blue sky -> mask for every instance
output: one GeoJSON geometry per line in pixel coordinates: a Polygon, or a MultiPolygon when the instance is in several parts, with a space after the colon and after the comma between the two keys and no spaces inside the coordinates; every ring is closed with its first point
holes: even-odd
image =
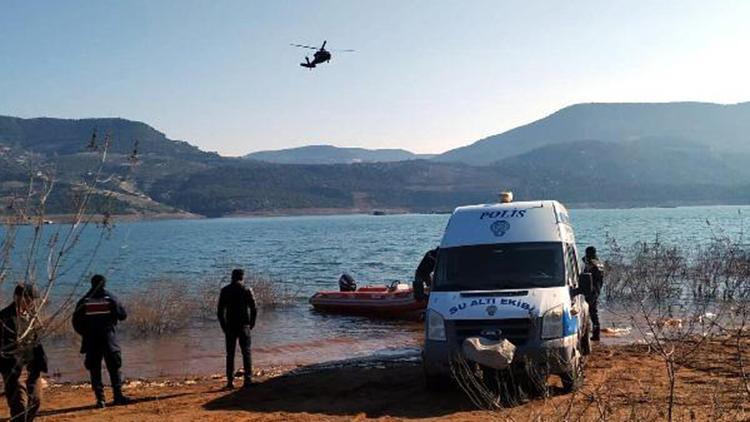
{"type": "Polygon", "coordinates": [[[0,0],[0,114],[28,117],[44,116],[73,118],[115,116],[147,122],[168,135],[226,155],[318,143],[375,148],[396,147],[424,153],[441,152],[540,118],[571,103],[586,102],[694,100],[727,103],[750,101],[750,59],[747,44],[750,39],[750,1],[579,1],[559,2],[513,1],[94,1],[42,1],[0,0]],[[288,43],[319,44],[326,38],[330,48],[357,49],[356,53],[335,53],[331,63],[309,72],[297,65],[309,51],[290,47],[288,43]]]}

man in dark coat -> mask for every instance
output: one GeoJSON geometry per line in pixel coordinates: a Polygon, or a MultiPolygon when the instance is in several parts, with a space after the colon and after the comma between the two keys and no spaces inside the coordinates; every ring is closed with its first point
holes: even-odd
{"type": "Polygon", "coordinates": [[[597,252],[594,246],[588,246],[585,251],[585,256],[583,260],[584,266],[584,272],[591,273],[593,283],[591,295],[587,296],[586,300],[589,306],[589,311],[592,323],[592,340],[596,341],[600,341],[600,323],[598,311],[598,299],[603,285],[604,269],[603,265],[597,256],[597,252]]]}
{"type": "Polygon", "coordinates": [[[413,287],[415,299],[420,300],[424,300],[428,297],[425,293],[425,286],[430,287],[432,283],[432,273],[434,272],[439,248],[435,248],[425,253],[415,272],[413,287]]]}
{"type": "Polygon", "coordinates": [[[244,270],[236,269],[232,271],[230,284],[221,289],[218,305],[217,315],[221,328],[225,335],[226,355],[226,372],[227,380],[226,389],[232,389],[234,377],[234,364],[235,348],[238,340],[242,356],[244,372],[244,387],[249,387],[252,383],[251,342],[251,331],[254,327],[257,315],[257,308],[252,290],[244,285],[244,270]]]}
{"type": "Polygon", "coordinates": [[[37,331],[34,325],[40,323],[35,317],[36,310],[34,301],[38,296],[36,290],[31,284],[17,286],[14,291],[14,302],[0,311],[0,368],[5,388],[5,395],[10,411],[11,420],[17,421],[32,421],[39,409],[41,401],[41,388],[40,377],[42,372],[48,372],[46,355],[37,335],[37,331]],[[28,376],[23,384],[20,379],[24,368],[28,376]]]}
{"type": "Polygon", "coordinates": [[[105,407],[105,399],[101,368],[102,360],[106,363],[113,391],[115,405],[129,404],[132,400],[122,393],[122,376],[120,370],[122,363],[121,350],[117,341],[116,330],[117,323],[126,319],[127,315],[125,309],[115,296],[105,290],[106,278],[101,275],[94,275],[91,279],[91,288],[76,305],[73,317],[73,325],[76,332],[82,336],[81,353],[85,355],[85,367],[89,370],[92,387],[95,394],[97,408],[105,407]]]}

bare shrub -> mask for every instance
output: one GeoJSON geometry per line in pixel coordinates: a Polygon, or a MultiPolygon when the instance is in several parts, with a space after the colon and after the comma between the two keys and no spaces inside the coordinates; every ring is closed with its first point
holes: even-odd
{"type": "Polygon", "coordinates": [[[673,420],[675,416],[676,391],[679,372],[684,367],[696,364],[695,360],[705,358],[702,349],[714,339],[728,335],[737,335],[736,328],[745,326],[747,319],[745,311],[750,290],[750,263],[745,247],[740,239],[735,240],[725,237],[715,237],[708,245],[691,249],[665,245],[657,239],[652,243],[636,243],[628,255],[613,247],[617,242],[610,242],[610,249],[614,251],[613,260],[608,264],[612,271],[605,289],[610,289],[606,298],[611,301],[619,299],[628,303],[628,317],[652,352],[664,362],[669,391],[665,412],[666,419],[673,420]]]}
{"type": "Polygon", "coordinates": [[[101,187],[106,183],[105,166],[111,138],[108,134],[99,145],[94,134],[89,145],[89,151],[97,159],[94,167],[78,180],[70,183],[70,197],[64,199],[69,213],[69,223],[48,225],[48,205],[57,194],[55,170],[32,155],[23,160],[28,172],[28,179],[23,188],[2,199],[0,214],[2,225],[0,232],[0,288],[5,282],[12,281],[34,286],[39,292],[39,297],[30,313],[30,322],[23,332],[18,333],[18,353],[27,353],[23,348],[31,347],[43,338],[65,332],[78,289],[85,280],[95,259],[100,245],[113,225],[109,211],[113,195],[101,187]],[[90,225],[99,229],[99,237],[92,249],[74,261],[72,251],[79,245],[82,234],[90,225]]]}
{"type": "Polygon", "coordinates": [[[196,305],[197,314],[201,319],[212,321],[216,319],[218,299],[220,290],[226,282],[222,277],[209,277],[204,279],[195,287],[193,295],[195,299],[194,302],[196,305]]]}
{"type": "Polygon", "coordinates": [[[706,247],[699,250],[692,267],[691,282],[691,292],[694,300],[713,300],[718,299],[723,301],[742,300],[750,297],[748,278],[750,274],[750,255],[740,241],[736,241],[726,238],[717,238],[706,247]]]}
{"type": "Polygon", "coordinates": [[[274,308],[288,306],[294,304],[299,296],[299,289],[293,290],[288,287],[279,279],[275,279],[259,274],[251,274],[245,276],[245,283],[252,288],[258,306],[265,308],[274,308]]]}
{"type": "MultiPolygon", "coordinates": [[[[648,354],[655,356],[663,363],[663,376],[660,380],[667,389],[666,398],[658,402],[647,398],[649,385],[644,385],[644,397],[621,397],[633,405],[632,418],[636,420],[645,415],[671,420],[682,417],[676,410],[680,375],[683,368],[713,368],[710,359],[735,362],[737,383],[733,397],[743,399],[713,404],[719,417],[745,415],[744,406],[750,394],[750,370],[746,369],[750,351],[748,336],[750,309],[750,255],[742,237],[732,239],[726,236],[716,236],[704,246],[669,245],[656,236],[651,242],[640,241],[625,247],[609,236],[607,240],[606,275],[602,297],[611,312],[630,323],[640,335],[648,354]],[[733,347],[716,347],[718,343],[733,347]]],[[[508,387],[509,378],[501,379],[501,385],[470,362],[459,359],[452,364],[453,377],[472,402],[481,409],[496,409],[516,401],[516,390],[508,387]]],[[[602,385],[585,394],[587,406],[592,407],[603,421],[610,415],[606,397],[616,391],[616,386],[602,385]]],[[[547,409],[546,415],[562,420],[577,420],[573,411],[574,393],[565,404],[552,404],[556,409],[547,409]]],[[[727,397],[726,392],[716,392],[717,397],[727,397]]]]}
{"type": "MultiPolygon", "coordinates": [[[[190,323],[198,320],[215,321],[220,290],[229,282],[230,269],[215,277],[206,277],[195,283],[190,283],[187,287],[185,282],[168,278],[155,281],[147,287],[123,298],[128,307],[129,319],[122,327],[126,330],[133,330],[141,334],[161,334],[168,331],[187,327],[190,323]]],[[[252,288],[258,307],[268,309],[293,305],[299,298],[298,291],[292,291],[280,280],[257,274],[246,274],[245,284],[252,288]]]]}
{"type": "Polygon", "coordinates": [[[52,319],[47,315],[48,311],[46,309],[42,310],[41,319],[42,323],[40,333],[43,338],[54,341],[63,340],[77,339],[78,335],[74,330],[71,321],[74,308],[72,307],[53,304],[50,308],[59,310],[59,313],[56,318],[52,319]]]}
{"type": "Polygon", "coordinates": [[[687,270],[687,259],[679,248],[663,243],[658,236],[651,242],[641,241],[635,243],[628,248],[624,248],[613,238],[607,236],[607,243],[609,254],[605,264],[607,277],[603,290],[605,300],[610,303],[618,302],[620,303],[637,302],[649,297],[656,305],[668,303],[673,300],[680,297],[687,270]]]}
{"type": "Polygon", "coordinates": [[[194,316],[196,309],[194,297],[190,293],[182,284],[174,280],[162,279],[151,282],[144,288],[131,295],[127,299],[128,314],[127,327],[141,334],[161,334],[167,331],[173,331],[186,327],[194,316]]]}
{"type": "Polygon", "coordinates": [[[499,410],[503,408],[516,406],[535,398],[547,398],[550,393],[548,382],[549,374],[547,370],[537,367],[527,360],[521,365],[515,365],[507,369],[499,370],[484,367],[474,362],[468,360],[460,353],[456,353],[451,360],[450,364],[451,376],[458,386],[476,407],[485,410],[499,410]]]}
{"type": "MultiPolygon", "coordinates": [[[[299,289],[295,290],[290,289],[282,280],[272,278],[263,274],[251,273],[245,273],[245,284],[252,289],[258,307],[267,309],[283,307],[293,305],[299,298],[299,289]]],[[[196,306],[197,313],[202,319],[212,320],[216,318],[217,305],[220,289],[228,283],[231,270],[226,270],[224,276],[210,277],[203,279],[194,290],[193,302],[196,306]]]]}

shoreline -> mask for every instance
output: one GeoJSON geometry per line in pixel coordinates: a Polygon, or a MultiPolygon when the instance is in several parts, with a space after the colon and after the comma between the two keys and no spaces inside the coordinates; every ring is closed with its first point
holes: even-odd
{"type": "MultiPolygon", "coordinates": [[[[450,215],[453,210],[416,210],[401,208],[362,209],[356,208],[304,208],[302,209],[285,209],[258,211],[236,212],[219,216],[207,216],[188,212],[115,214],[110,217],[115,223],[124,222],[128,223],[139,222],[181,220],[248,219],[286,217],[317,217],[362,215],[373,216],[408,215],[450,215]]],[[[672,209],[710,207],[748,207],[750,203],[742,204],[699,202],[688,204],[681,203],[656,205],[640,204],[582,203],[571,203],[566,207],[570,210],[627,210],[650,209],[672,209]]],[[[55,224],[68,224],[73,220],[73,216],[69,214],[51,214],[46,216],[45,220],[51,221],[55,224]]],[[[94,215],[93,222],[100,223],[103,218],[99,215],[94,215]]],[[[26,226],[30,223],[22,223],[26,226]]]]}
{"type": "MultiPolygon", "coordinates": [[[[176,212],[172,213],[147,213],[115,214],[108,216],[115,224],[118,222],[137,222],[156,221],[179,220],[193,220],[206,219],[207,217],[197,214],[186,212],[176,212]]],[[[45,225],[68,224],[72,223],[75,218],[75,214],[49,214],[44,216],[45,225]]],[[[104,218],[102,214],[88,214],[92,223],[97,224],[101,223],[104,218]]],[[[31,225],[30,219],[26,221],[12,224],[21,225],[31,225]]],[[[1,224],[7,224],[7,218],[1,224]]]]}
{"type": "MultiPolygon", "coordinates": [[[[132,405],[94,409],[91,388],[87,383],[50,385],[44,392],[40,416],[50,421],[120,419],[145,421],[184,420],[220,421],[233,419],[267,421],[287,420],[308,422],[378,418],[391,420],[422,419],[449,421],[498,419],[503,420],[560,420],[574,414],[583,420],[643,420],[664,419],[670,388],[663,361],[645,345],[598,346],[586,365],[586,379],[580,392],[563,394],[555,376],[551,380],[551,394],[548,398],[533,397],[514,406],[491,410],[479,410],[457,386],[442,392],[429,392],[425,386],[419,356],[370,359],[357,359],[305,366],[266,368],[255,371],[254,385],[248,389],[222,390],[224,380],[221,375],[161,379],[129,380],[124,389],[134,400],[132,405]]],[[[732,347],[715,341],[700,350],[700,359],[693,365],[682,367],[678,373],[676,419],[706,420],[734,420],[750,411],[750,405],[744,398],[743,380],[736,365],[732,347]]],[[[7,416],[7,408],[2,407],[0,417],[7,416]]],[[[107,399],[111,400],[111,391],[106,388],[107,399]]],[[[743,355],[750,354],[747,347],[743,355]]]]}

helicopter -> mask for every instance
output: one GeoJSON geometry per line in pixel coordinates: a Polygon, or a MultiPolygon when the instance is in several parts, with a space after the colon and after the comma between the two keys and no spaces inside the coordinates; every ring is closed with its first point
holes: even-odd
{"type": "MultiPolygon", "coordinates": [[[[289,44],[292,46],[302,48],[312,49],[317,50],[313,55],[313,59],[311,62],[308,56],[305,57],[306,61],[305,63],[300,63],[300,66],[312,69],[316,67],[316,65],[329,62],[332,56],[330,51],[326,50],[325,48],[327,41],[324,41],[320,48],[311,46],[296,44],[289,44]]],[[[352,52],[356,50],[346,49],[344,50],[331,50],[338,52],[352,52]]]]}

